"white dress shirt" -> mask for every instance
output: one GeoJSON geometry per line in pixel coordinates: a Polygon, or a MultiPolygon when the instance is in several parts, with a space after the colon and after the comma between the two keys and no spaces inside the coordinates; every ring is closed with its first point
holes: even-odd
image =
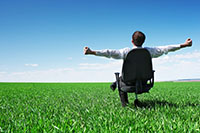
{"type": "MultiPolygon", "coordinates": [[[[100,50],[96,50],[96,55],[99,56],[103,56],[108,58],[121,59],[125,59],[129,51],[135,48],[138,48],[135,46],[132,48],[125,48],[117,50],[108,49],[100,50]]],[[[167,45],[169,46],[165,46],[151,47],[143,47],[146,49],[150,52],[152,58],[156,58],[164,54],[168,54],[168,52],[175,51],[179,49],[180,49],[180,45],[167,45]]]]}

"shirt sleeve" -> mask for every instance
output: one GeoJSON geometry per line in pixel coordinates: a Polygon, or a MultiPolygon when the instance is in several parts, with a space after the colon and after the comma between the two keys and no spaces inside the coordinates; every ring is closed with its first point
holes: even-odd
{"type": "Polygon", "coordinates": [[[126,56],[130,50],[130,48],[123,48],[125,49],[115,50],[110,49],[100,50],[96,50],[96,56],[103,56],[108,58],[121,59],[125,59],[126,56]]]}
{"type": "Polygon", "coordinates": [[[163,55],[164,54],[168,54],[168,52],[172,52],[180,49],[181,48],[180,45],[169,45],[167,46],[160,46],[152,48],[150,48],[146,47],[146,48],[150,53],[152,58],[156,58],[163,55]]]}

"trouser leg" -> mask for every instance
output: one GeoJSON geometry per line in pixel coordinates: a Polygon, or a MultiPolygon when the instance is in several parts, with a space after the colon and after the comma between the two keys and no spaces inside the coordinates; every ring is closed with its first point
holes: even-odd
{"type": "Polygon", "coordinates": [[[119,94],[122,105],[124,107],[129,103],[128,100],[128,96],[127,92],[124,92],[119,90],[119,94]]]}
{"type": "Polygon", "coordinates": [[[125,102],[128,104],[129,103],[128,98],[128,94],[129,93],[125,92],[125,102]]]}

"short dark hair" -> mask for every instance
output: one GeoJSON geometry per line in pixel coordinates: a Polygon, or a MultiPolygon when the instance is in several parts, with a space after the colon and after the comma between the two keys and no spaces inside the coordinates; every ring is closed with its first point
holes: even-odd
{"type": "Polygon", "coordinates": [[[137,31],[133,33],[132,37],[133,43],[137,46],[142,46],[142,45],[144,42],[146,37],[145,37],[144,33],[141,32],[141,31],[137,31]]]}

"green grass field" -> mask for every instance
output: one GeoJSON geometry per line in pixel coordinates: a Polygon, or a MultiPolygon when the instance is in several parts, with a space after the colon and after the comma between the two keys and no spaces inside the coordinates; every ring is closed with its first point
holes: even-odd
{"type": "Polygon", "coordinates": [[[0,83],[0,132],[136,132],[196,132],[200,132],[200,82],[161,82],[159,83],[155,83],[154,88],[150,89],[150,93],[139,95],[139,99],[142,103],[142,107],[134,107],[132,103],[133,103],[135,96],[134,94],[129,94],[129,100],[130,104],[125,108],[122,109],[117,90],[113,93],[109,87],[110,83],[0,83]]]}

